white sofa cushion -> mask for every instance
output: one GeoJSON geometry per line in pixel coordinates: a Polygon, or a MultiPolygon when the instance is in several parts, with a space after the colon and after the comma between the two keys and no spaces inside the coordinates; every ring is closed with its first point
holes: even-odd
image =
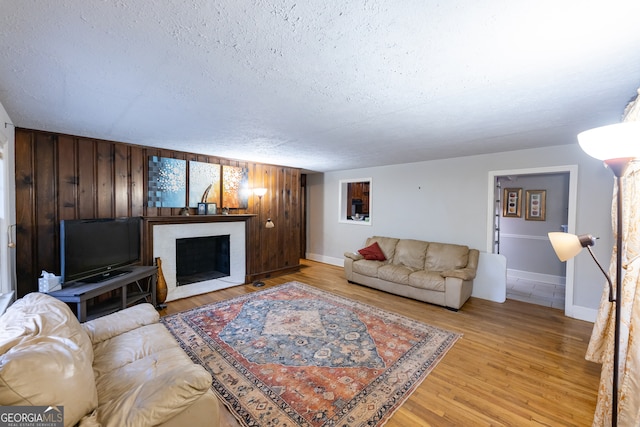
{"type": "Polygon", "coordinates": [[[98,404],[97,391],[92,367],[93,357],[92,345],[89,338],[74,315],[65,303],[45,294],[30,293],[12,305],[0,318],[0,405],[64,406],[65,427],[75,425],[84,415],[93,411],[98,404]]]}

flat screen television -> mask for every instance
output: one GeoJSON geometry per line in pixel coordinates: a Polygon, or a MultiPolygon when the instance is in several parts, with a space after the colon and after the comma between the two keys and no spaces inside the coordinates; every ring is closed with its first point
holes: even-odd
{"type": "Polygon", "coordinates": [[[60,225],[60,239],[61,279],[63,284],[71,282],[97,282],[108,279],[127,272],[123,267],[139,263],[141,258],[140,251],[141,219],[137,217],[78,220],[61,220],[60,225]]]}

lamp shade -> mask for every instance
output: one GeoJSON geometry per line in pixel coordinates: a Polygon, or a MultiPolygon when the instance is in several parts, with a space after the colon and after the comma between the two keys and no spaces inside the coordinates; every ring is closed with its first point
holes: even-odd
{"type": "Polygon", "coordinates": [[[590,235],[576,235],[563,232],[549,232],[548,236],[552,246],[558,258],[563,262],[575,257],[582,249],[588,246],[593,246],[595,243],[595,238],[590,235]]]}
{"type": "Polygon", "coordinates": [[[605,160],[623,158],[636,158],[640,157],[640,122],[625,122],[596,128],[582,132],[577,136],[580,146],[585,153],[599,160],[605,160]]]}
{"type": "Polygon", "coordinates": [[[552,246],[558,258],[563,262],[574,257],[582,250],[582,246],[579,241],[576,235],[563,232],[549,232],[548,236],[552,246]]]}
{"type": "Polygon", "coordinates": [[[267,191],[267,189],[265,188],[254,188],[253,191],[253,193],[259,197],[261,197],[265,195],[267,191]]]}

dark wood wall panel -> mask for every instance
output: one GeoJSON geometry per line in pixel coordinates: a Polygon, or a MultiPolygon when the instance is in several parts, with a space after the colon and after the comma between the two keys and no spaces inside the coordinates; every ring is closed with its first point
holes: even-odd
{"type": "Polygon", "coordinates": [[[301,208],[297,213],[291,213],[298,216],[298,220],[300,225],[300,230],[299,237],[300,235],[299,250],[299,258],[304,259],[306,256],[306,234],[307,230],[306,225],[307,199],[306,194],[307,187],[307,183],[306,181],[307,175],[303,173],[300,177],[300,191],[297,197],[298,202],[301,208]]]}
{"type": "Polygon", "coordinates": [[[130,216],[141,216],[145,213],[144,209],[146,200],[144,189],[145,184],[144,165],[146,160],[144,156],[142,148],[133,146],[130,149],[130,180],[131,202],[131,212],[130,216]]]}
{"type": "MultiPolygon", "coordinates": [[[[283,210],[278,213],[277,217],[281,217],[285,227],[292,229],[298,230],[296,234],[299,238],[289,244],[284,244],[287,242],[281,242],[280,246],[282,250],[281,259],[279,261],[286,265],[292,259],[299,257],[299,243],[302,230],[300,222],[300,215],[295,213],[300,211],[289,209],[294,204],[299,205],[300,201],[299,195],[301,190],[299,179],[297,180],[292,176],[291,171],[285,168],[280,168],[280,174],[283,179],[282,185],[278,187],[282,198],[282,203],[278,203],[278,208],[283,210]],[[295,190],[293,187],[295,181],[296,185],[295,190]]],[[[283,238],[280,234],[278,238],[283,238]]]]}
{"type": "MultiPolygon", "coordinates": [[[[128,144],[26,129],[16,129],[16,253],[19,297],[37,290],[37,280],[42,269],[59,274],[59,222],[63,219],[86,219],[125,216],[173,216],[181,214],[181,208],[148,208],[146,195],[149,155],[244,167],[249,169],[249,188],[265,187],[268,191],[259,204],[257,196],[250,195],[247,209],[233,209],[231,214],[257,214],[247,222],[247,282],[299,268],[303,205],[300,169],[245,162],[198,154],[139,146],[128,144]],[[269,216],[276,225],[272,230],[263,226],[269,216]]],[[[196,210],[191,208],[189,213],[195,216],[196,210]]]]}
{"type": "Polygon", "coordinates": [[[96,186],[96,160],[95,143],[91,140],[78,140],[76,144],[78,168],[77,184],[78,188],[77,201],[77,213],[79,219],[83,219],[96,218],[96,211],[97,201],[95,184],[96,186]]]}
{"type": "MultiPolygon", "coordinates": [[[[282,202],[284,202],[283,192],[286,184],[286,179],[281,169],[273,170],[272,184],[269,190],[274,192],[276,203],[269,207],[268,217],[274,217],[281,218],[286,224],[286,217],[278,209],[282,202]]],[[[281,261],[284,257],[284,247],[282,246],[285,242],[281,241],[276,229],[264,229],[264,231],[269,235],[271,245],[276,249],[269,254],[268,264],[281,261]]]]}
{"type": "Polygon", "coordinates": [[[16,245],[16,261],[17,291],[19,295],[23,295],[33,290],[34,284],[34,277],[38,277],[37,272],[36,237],[37,225],[34,206],[35,202],[34,186],[35,152],[34,135],[16,132],[16,147],[15,156],[16,178],[16,241],[21,243],[16,245]]]}
{"type": "Polygon", "coordinates": [[[59,250],[59,242],[56,227],[59,222],[57,214],[57,205],[56,201],[57,193],[56,142],[54,137],[50,135],[38,134],[36,138],[35,151],[35,200],[36,204],[35,219],[37,225],[36,238],[36,254],[38,261],[38,274],[42,270],[50,272],[58,270],[55,261],[56,257],[51,257],[52,253],[57,254],[59,250]]]}
{"type": "Polygon", "coordinates": [[[97,181],[96,185],[97,211],[97,218],[109,218],[114,216],[114,203],[115,193],[122,190],[114,187],[114,171],[113,167],[114,163],[114,144],[105,142],[96,142],[97,159],[96,166],[96,175],[97,181]]]}
{"type": "Polygon", "coordinates": [[[76,146],[74,138],[67,136],[61,136],[58,140],[58,210],[59,220],[72,219],[77,218],[78,213],[77,208],[77,196],[78,181],[76,151],[76,146]]]}
{"type": "Polygon", "coordinates": [[[123,144],[116,144],[114,152],[114,187],[117,191],[114,192],[114,201],[115,207],[114,212],[114,216],[119,217],[126,217],[130,216],[131,210],[131,203],[130,196],[131,192],[130,183],[130,168],[129,147],[123,144]]]}

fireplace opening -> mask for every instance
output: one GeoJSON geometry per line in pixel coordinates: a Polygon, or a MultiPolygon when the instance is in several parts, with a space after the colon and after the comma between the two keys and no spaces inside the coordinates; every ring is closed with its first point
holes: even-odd
{"type": "Polygon", "coordinates": [[[230,235],[221,235],[217,236],[211,236],[176,239],[176,286],[181,286],[224,277],[230,276],[230,235]]]}

